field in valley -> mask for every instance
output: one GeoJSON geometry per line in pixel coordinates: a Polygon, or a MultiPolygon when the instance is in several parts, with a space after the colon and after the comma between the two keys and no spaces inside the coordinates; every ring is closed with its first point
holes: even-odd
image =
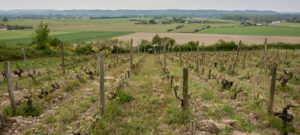
{"type": "MultiPolygon", "coordinates": [[[[300,24],[287,23],[277,24],[274,26],[262,26],[240,27],[240,22],[235,21],[219,20],[212,20],[218,22],[223,22],[221,23],[200,23],[184,24],[180,23],[164,24],[134,24],[138,21],[131,21],[137,18],[117,18],[115,19],[79,19],[47,20],[43,20],[44,23],[48,23],[51,30],[50,36],[56,37],[66,41],[66,42],[73,43],[80,41],[91,41],[99,39],[116,37],[133,33],[137,32],[158,33],[185,33],[218,34],[241,35],[248,35],[271,36],[287,36],[289,39],[289,36],[300,37],[300,24]],[[208,29],[200,30],[207,26],[211,26],[208,29]],[[180,28],[175,28],[182,25],[184,26],[180,28]]],[[[32,30],[13,30],[11,31],[0,31],[0,40],[4,41],[7,45],[15,45],[19,43],[23,43],[27,44],[31,42],[31,36],[34,31],[32,30]]],[[[38,26],[41,20],[11,20],[8,22],[2,22],[2,24],[16,25],[33,26],[38,26]]],[[[142,19],[138,19],[147,21],[151,18],[146,18],[142,19]]],[[[219,38],[227,38],[227,36],[219,38]]],[[[291,42],[294,43],[293,39],[291,42]]]]}

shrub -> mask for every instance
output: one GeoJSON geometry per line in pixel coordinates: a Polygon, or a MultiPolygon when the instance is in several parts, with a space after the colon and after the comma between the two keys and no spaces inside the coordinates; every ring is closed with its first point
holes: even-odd
{"type": "Polygon", "coordinates": [[[177,28],[175,29],[179,29],[183,27],[184,27],[184,25],[180,25],[175,27],[177,28]]]}
{"type": "Polygon", "coordinates": [[[173,29],[169,29],[166,31],[170,32],[174,30],[173,29]]]}
{"type": "Polygon", "coordinates": [[[90,45],[86,45],[84,46],[80,46],[76,47],[75,52],[78,54],[82,54],[86,55],[91,54],[93,53],[92,46],[90,45]]]}

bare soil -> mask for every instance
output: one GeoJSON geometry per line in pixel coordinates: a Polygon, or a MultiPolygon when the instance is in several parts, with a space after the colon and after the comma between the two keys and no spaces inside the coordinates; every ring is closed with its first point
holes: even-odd
{"type": "Polygon", "coordinates": [[[129,41],[131,39],[135,39],[134,44],[135,46],[143,39],[150,41],[152,40],[153,36],[155,36],[155,34],[157,34],[162,37],[168,37],[173,38],[175,39],[177,44],[181,44],[186,43],[190,41],[199,41],[201,44],[202,42],[206,45],[210,45],[215,43],[219,40],[222,39],[225,41],[230,41],[239,42],[239,40],[241,40],[245,43],[250,45],[251,44],[262,44],[264,43],[264,39],[267,38],[269,43],[276,43],[280,42],[287,43],[294,43],[292,44],[300,43],[300,38],[298,37],[278,36],[258,36],[238,35],[233,35],[213,34],[203,34],[183,33],[133,33],[135,34],[131,34],[123,36],[117,37],[117,39],[125,41],[129,41]]]}

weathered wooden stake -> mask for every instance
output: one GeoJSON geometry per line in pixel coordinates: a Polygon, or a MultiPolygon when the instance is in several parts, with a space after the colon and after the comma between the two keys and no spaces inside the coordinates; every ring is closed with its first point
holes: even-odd
{"type": "Polygon", "coordinates": [[[270,114],[273,113],[273,104],[274,98],[275,88],[276,76],[277,64],[275,63],[273,63],[272,70],[272,77],[271,82],[270,95],[269,102],[268,111],[270,114]]]}
{"type": "Polygon", "coordinates": [[[267,70],[267,39],[266,37],[264,45],[265,47],[264,54],[265,68],[265,73],[267,70]]]}
{"type": "Polygon", "coordinates": [[[180,57],[180,63],[182,63],[182,61],[181,54],[182,56],[181,51],[181,47],[179,47],[180,55],[179,53],[180,57]]]}
{"type": "Polygon", "coordinates": [[[26,66],[27,73],[30,74],[30,72],[28,64],[26,57],[26,55],[25,51],[23,47],[23,45],[20,45],[23,55],[26,66]]]}
{"type": "Polygon", "coordinates": [[[138,41],[138,56],[139,54],[139,49],[140,51],[139,46],[140,45],[138,41]]]}
{"type": "Polygon", "coordinates": [[[237,63],[240,51],[241,40],[240,42],[239,40],[239,42],[236,55],[232,68],[232,71],[234,71],[236,64],[237,63]]]}
{"type": "Polygon", "coordinates": [[[164,51],[163,49],[164,55],[164,69],[166,69],[166,64],[167,66],[166,59],[166,46],[167,44],[165,42],[164,47],[164,51]]]}
{"type": "Polygon", "coordinates": [[[133,39],[131,39],[130,53],[130,67],[132,70],[133,66],[133,39]]]}
{"type": "Polygon", "coordinates": [[[209,69],[208,78],[209,79],[211,79],[211,69],[209,69]]]}
{"type": "MultiPolygon", "coordinates": [[[[98,53],[97,62],[97,73],[100,73],[100,55],[98,53]]],[[[98,52],[100,52],[100,46],[99,41],[98,39],[97,44],[98,52]]]]}
{"type": "Polygon", "coordinates": [[[285,52],[284,64],[287,64],[287,48],[285,52]]]}
{"type": "Polygon", "coordinates": [[[64,46],[62,42],[61,44],[61,51],[62,55],[61,53],[62,60],[62,64],[63,74],[65,74],[65,70],[64,57],[64,46]]]}
{"type": "Polygon", "coordinates": [[[100,105],[101,103],[100,107],[101,111],[100,109],[102,115],[104,114],[105,110],[105,97],[104,84],[104,80],[105,82],[104,77],[104,61],[103,56],[99,48],[99,57],[100,63],[99,61],[100,65],[100,105]]]}
{"type": "Polygon", "coordinates": [[[183,110],[185,113],[188,109],[188,68],[183,68],[183,110]]]}
{"type": "Polygon", "coordinates": [[[16,111],[16,106],[14,94],[12,79],[10,68],[10,63],[7,61],[4,66],[5,68],[6,79],[7,83],[9,96],[12,109],[13,109],[13,113],[17,112],[16,111]]]}
{"type": "Polygon", "coordinates": [[[196,65],[197,63],[196,68],[196,72],[199,73],[199,43],[198,40],[196,44],[197,46],[197,53],[196,58],[197,56],[196,61],[196,65]]]}
{"type": "Polygon", "coordinates": [[[203,66],[204,62],[204,43],[202,43],[202,54],[201,63],[203,66]]]}

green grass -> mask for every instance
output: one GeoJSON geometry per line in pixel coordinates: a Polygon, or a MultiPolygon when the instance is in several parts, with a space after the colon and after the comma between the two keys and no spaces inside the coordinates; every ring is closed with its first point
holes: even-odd
{"type": "MultiPolygon", "coordinates": [[[[49,58],[44,58],[34,59],[28,60],[29,69],[36,68],[45,68],[54,67],[58,67],[61,62],[61,58],[59,57],[47,57],[49,58]]],[[[10,62],[10,66],[12,70],[16,70],[18,66],[19,67],[23,69],[24,71],[26,67],[26,66],[25,62],[23,60],[20,60],[16,61],[12,61],[10,62]]],[[[3,71],[4,69],[4,62],[0,62],[0,70],[3,71]]],[[[71,60],[67,58],[66,61],[68,62],[72,61],[71,60]]]]}
{"type": "Polygon", "coordinates": [[[201,31],[198,33],[207,34],[225,34],[242,35],[255,35],[274,36],[300,36],[300,27],[296,27],[278,26],[252,26],[250,27],[236,27],[218,28],[212,28],[201,31]]]}
{"type": "Polygon", "coordinates": [[[13,111],[12,107],[10,106],[4,109],[5,114],[9,116],[34,116],[32,117],[36,116],[40,116],[38,115],[42,114],[42,109],[41,107],[37,105],[32,105],[34,106],[30,107],[24,104],[24,105],[17,106],[15,114],[13,111]]]}
{"type": "MultiPolygon", "coordinates": [[[[73,32],[68,32],[56,31],[54,32],[50,32],[50,37],[55,37],[65,42],[73,43],[81,41],[91,41],[99,39],[116,37],[128,34],[130,34],[130,32],[99,32],[93,31],[73,32]]],[[[27,44],[31,42],[32,42],[32,38],[29,36],[34,32],[30,31],[0,31],[0,35],[5,35],[8,33],[9,36],[2,37],[1,41],[2,39],[4,43],[8,45],[15,45],[19,43],[23,43],[27,44]]]]}

